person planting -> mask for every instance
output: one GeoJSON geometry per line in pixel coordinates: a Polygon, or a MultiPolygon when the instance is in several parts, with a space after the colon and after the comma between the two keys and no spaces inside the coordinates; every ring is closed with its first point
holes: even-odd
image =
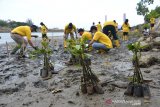
{"type": "Polygon", "coordinates": [[[113,49],[112,43],[109,37],[103,33],[99,31],[97,31],[97,27],[93,26],[90,28],[91,33],[95,34],[94,35],[93,38],[90,42],[88,46],[88,47],[92,45],[93,48],[100,51],[102,53],[109,51],[112,47],[113,49]]]}
{"type": "Polygon", "coordinates": [[[29,42],[30,46],[32,46],[35,50],[39,48],[35,46],[34,46],[31,39],[31,32],[36,32],[38,27],[36,25],[32,25],[30,26],[21,26],[14,28],[11,32],[11,37],[17,44],[17,46],[12,50],[11,54],[15,54],[20,48],[21,50],[20,51],[20,55],[23,56],[25,55],[23,55],[26,47],[29,42]],[[27,40],[24,38],[25,36],[27,39],[27,40]]]}

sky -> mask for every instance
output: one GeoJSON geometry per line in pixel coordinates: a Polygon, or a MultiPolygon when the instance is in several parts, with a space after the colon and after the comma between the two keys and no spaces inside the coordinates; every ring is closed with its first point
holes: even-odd
{"type": "MultiPolygon", "coordinates": [[[[142,16],[137,15],[136,8],[136,4],[141,0],[0,0],[0,19],[5,20],[9,20],[7,19],[24,22],[28,19],[31,19],[34,23],[35,25],[40,26],[39,23],[42,22],[49,28],[64,28],[64,27],[67,23],[71,22],[78,28],[82,28],[89,29],[94,21],[96,25],[99,21],[103,24],[105,21],[105,17],[106,15],[108,21],[112,20],[116,20],[120,26],[123,22],[123,16],[124,12],[126,14],[126,18],[130,19],[129,20],[130,25],[132,26],[143,23],[144,21],[144,17],[142,16]]],[[[155,3],[151,6],[148,8],[153,9],[157,6],[160,6],[160,0],[155,0],[155,3]]]]}

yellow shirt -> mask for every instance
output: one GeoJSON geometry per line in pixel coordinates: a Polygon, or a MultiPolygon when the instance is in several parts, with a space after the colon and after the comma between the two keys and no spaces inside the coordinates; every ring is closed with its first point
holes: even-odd
{"type": "Polygon", "coordinates": [[[103,33],[99,31],[97,31],[94,35],[93,40],[97,41],[105,45],[106,45],[107,48],[113,48],[112,43],[112,42],[108,36],[103,33]]]}
{"type": "Polygon", "coordinates": [[[151,18],[150,21],[151,24],[154,24],[155,22],[155,18],[151,18]]]}
{"type": "Polygon", "coordinates": [[[92,34],[89,32],[84,32],[82,35],[81,40],[82,42],[85,38],[85,40],[92,40],[92,34]]]}
{"type": "Polygon", "coordinates": [[[101,24],[97,24],[97,29],[98,31],[102,31],[102,27],[101,24]]]}
{"type": "Polygon", "coordinates": [[[15,28],[10,32],[12,33],[16,33],[20,35],[21,36],[26,36],[28,40],[31,40],[31,30],[29,26],[20,26],[15,28]]]}
{"type": "Polygon", "coordinates": [[[72,29],[70,29],[68,28],[69,24],[66,25],[64,30],[65,34],[68,33],[74,33],[72,32],[77,30],[76,29],[75,25],[73,25],[72,29]]]}
{"type": "Polygon", "coordinates": [[[46,34],[47,33],[47,29],[44,25],[42,26],[41,27],[41,32],[42,34],[46,34]]]}
{"type": "Polygon", "coordinates": [[[112,25],[112,26],[116,27],[116,26],[115,22],[111,21],[106,21],[103,26],[104,26],[104,27],[108,25],[112,25]]]}
{"type": "Polygon", "coordinates": [[[130,28],[129,30],[130,26],[128,22],[128,24],[123,23],[122,28],[123,32],[129,32],[130,28]]]}

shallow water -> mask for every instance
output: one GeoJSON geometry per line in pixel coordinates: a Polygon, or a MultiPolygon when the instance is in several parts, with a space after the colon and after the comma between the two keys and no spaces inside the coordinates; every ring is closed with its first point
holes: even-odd
{"type": "MultiPolygon", "coordinates": [[[[1,36],[0,43],[1,44],[3,44],[7,42],[13,42],[12,38],[10,37],[10,33],[0,33],[0,38],[1,36]]],[[[47,36],[51,37],[52,36],[63,36],[63,32],[49,32],[48,31],[47,36]]],[[[39,32],[35,33],[32,33],[32,35],[38,35],[39,38],[41,38],[41,33],[39,32]]]]}

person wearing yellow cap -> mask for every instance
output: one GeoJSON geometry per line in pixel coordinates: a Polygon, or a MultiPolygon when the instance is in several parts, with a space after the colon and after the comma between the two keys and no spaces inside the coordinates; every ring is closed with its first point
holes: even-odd
{"type": "Polygon", "coordinates": [[[111,34],[113,36],[114,44],[116,47],[120,47],[120,42],[119,44],[118,36],[116,34],[116,24],[112,21],[107,21],[104,23],[103,32],[103,33],[109,36],[110,38],[111,34]]]}
{"type": "Polygon", "coordinates": [[[70,23],[66,25],[64,31],[64,40],[65,38],[64,43],[64,47],[66,48],[67,47],[66,42],[67,38],[68,40],[68,35],[70,35],[71,39],[75,40],[74,39],[74,32],[76,36],[77,39],[77,35],[76,26],[71,23],[70,23]]]}
{"type": "Polygon", "coordinates": [[[15,54],[21,47],[20,54],[22,56],[24,56],[23,53],[28,43],[31,45],[29,46],[32,46],[35,50],[38,49],[36,46],[34,46],[31,40],[31,32],[36,32],[36,31],[38,27],[34,25],[30,25],[32,26],[21,26],[14,28],[11,32],[11,37],[17,44],[17,46],[12,50],[11,54],[15,54]],[[24,38],[25,36],[27,38],[27,42],[26,39],[24,38]]]}
{"type": "Polygon", "coordinates": [[[131,28],[128,22],[130,20],[126,19],[122,26],[123,33],[122,40],[127,41],[128,39],[128,34],[131,28]]]}
{"type": "Polygon", "coordinates": [[[48,39],[47,34],[48,28],[46,26],[43,22],[40,23],[41,27],[40,29],[42,34],[42,39],[48,39]]]}
{"type": "Polygon", "coordinates": [[[102,31],[102,27],[100,22],[98,22],[98,24],[96,26],[98,31],[102,31]]]}
{"type": "Polygon", "coordinates": [[[155,22],[155,18],[152,17],[150,20],[150,26],[151,30],[153,30],[155,22]]]}
{"type": "Polygon", "coordinates": [[[112,47],[113,49],[112,42],[108,36],[103,33],[99,31],[97,31],[97,27],[93,26],[90,28],[90,32],[94,34],[93,38],[90,42],[88,46],[88,47],[92,45],[93,48],[100,51],[101,53],[108,52],[112,47]]]}

